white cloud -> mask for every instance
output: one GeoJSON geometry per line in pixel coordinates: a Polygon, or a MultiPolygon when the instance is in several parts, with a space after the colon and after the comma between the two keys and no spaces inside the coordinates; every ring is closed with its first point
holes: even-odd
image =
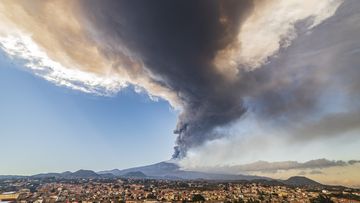
{"type": "Polygon", "coordinates": [[[121,89],[127,86],[127,82],[119,77],[115,74],[106,76],[101,76],[94,73],[82,71],[77,69],[66,67],[59,63],[51,59],[47,56],[46,52],[41,49],[30,37],[23,34],[19,35],[11,35],[0,37],[0,46],[9,56],[25,61],[25,66],[33,71],[37,75],[60,86],[65,86],[72,89],[88,93],[91,93],[99,95],[109,95],[117,92],[121,89]]]}
{"type": "Polygon", "coordinates": [[[215,62],[220,71],[224,72],[225,74],[230,73],[230,76],[237,72],[239,66],[247,70],[253,70],[260,67],[266,63],[269,57],[276,55],[280,48],[284,48],[290,46],[292,40],[297,37],[296,26],[297,22],[311,18],[311,21],[306,25],[306,29],[310,30],[321,23],[328,18],[332,16],[344,0],[324,0],[320,1],[306,0],[299,1],[295,0],[265,1],[258,0],[254,2],[254,10],[242,25],[236,41],[227,48],[219,52],[215,62]]]}

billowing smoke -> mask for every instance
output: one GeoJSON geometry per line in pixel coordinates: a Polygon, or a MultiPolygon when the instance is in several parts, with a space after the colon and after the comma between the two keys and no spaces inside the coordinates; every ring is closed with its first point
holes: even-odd
{"type": "Polygon", "coordinates": [[[238,0],[220,1],[214,0],[190,1],[118,1],[85,1],[82,7],[86,17],[96,30],[100,30],[106,40],[101,46],[108,57],[116,57],[123,54],[123,50],[117,49],[118,44],[122,44],[143,61],[144,65],[154,81],[176,93],[181,103],[182,110],[175,132],[178,136],[174,157],[183,157],[187,149],[219,136],[213,131],[216,127],[225,125],[241,117],[246,110],[243,104],[241,88],[238,83],[229,81],[219,73],[213,63],[214,58],[219,50],[223,49],[236,39],[242,22],[253,8],[252,0],[238,0]]]}
{"type": "Polygon", "coordinates": [[[359,67],[360,61],[360,26],[355,25],[360,18],[359,12],[360,4],[356,1],[346,1],[338,8],[333,16],[309,31],[307,27],[309,21],[299,21],[295,26],[297,36],[288,47],[280,49],[278,53],[270,58],[268,62],[253,70],[242,74],[242,81],[251,86],[244,99],[247,112],[241,120],[227,129],[228,137],[212,141],[200,147],[188,151],[188,156],[182,162],[183,167],[192,168],[207,166],[214,166],[214,163],[231,165],[259,160],[285,160],[310,158],[315,155],[320,158],[337,156],[347,160],[354,152],[355,146],[359,144],[358,137],[360,130],[360,110],[359,102],[360,96],[359,85],[360,71],[359,67]]]}
{"type": "Polygon", "coordinates": [[[183,158],[189,149],[198,147],[209,141],[226,136],[228,127],[250,114],[260,120],[270,120],[265,124],[285,129],[297,138],[322,136],[327,133],[328,126],[337,126],[336,129],[355,129],[359,120],[359,105],[350,98],[357,98],[359,84],[358,80],[359,70],[353,66],[358,63],[357,51],[359,30],[355,25],[358,18],[356,11],[360,4],[355,1],[329,0],[318,1],[308,0],[299,1],[295,0],[197,0],[185,1],[153,0],[91,0],[75,1],[69,4],[59,1],[33,1],[31,5],[25,2],[9,1],[3,0],[0,4],[1,31],[0,42],[3,49],[10,55],[20,55],[31,62],[28,66],[39,75],[58,84],[88,92],[97,93],[103,91],[115,92],[130,84],[147,91],[151,97],[160,97],[166,99],[174,107],[180,109],[179,121],[174,132],[177,136],[174,158],[183,158]],[[323,107],[333,92],[342,92],[346,108],[329,111],[323,107]],[[340,26],[344,33],[334,32],[336,26],[340,26]],[[38,52],[34,52],[34,43],[40,47],[38,52]]]}
{"type": "Polygon", "coordinates": [[[152,81],[175,93],[181,105],[182,110],[174,133],[178,134],[173,158],[184,157],[188,149],[202,144],[207,141],[222,137],[227,134],[219,130],[241,118],[247,110],[244,101],[246,97],[256,100],[251,102],[260,107],[260,111],[270,115],[291,111],[290,115],[309,109],[316,103],[316,91],[312,92],[309,88],[311,84],[317,86],[316,78],[305,76],[296,87],[290,80],[289,75],[298,73],[290,68],[261,68],[266,62],[268,57],[272,56],[282,47],[287,47],[296,36],[297,30],[296,23],[305,31],[313,28],[332,15],[340,4],[340,1],[327,1],[315,4],[309,1],[301,3],[294,1],[275,1],[267,2],[248,0],[236,0],[220,1],[216,0],[180,1],[121,1],[109,0],[101,2],[93,1],[84,1],[80,7],[83,15],[87,22],[100,38],[100,46],[104,54],[113,61],[128,51],[144,62],[144,71],[148,72],[152,81]],[[118,48],[119,44],[127,48],[127,51],[118,48]],[[293,9],[293,13],[289,15],[289,9],[293,9]]]}

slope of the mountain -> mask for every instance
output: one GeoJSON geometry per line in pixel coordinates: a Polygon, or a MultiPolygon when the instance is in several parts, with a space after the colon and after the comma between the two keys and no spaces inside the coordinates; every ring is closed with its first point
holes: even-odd
{"type": "Polygon", "coordinates": [[[260,177],[256,176],[238,175],[225,174],[215,173],[208,173],[204,172],[192,171],[182,170],[177,164],[169,162],[160,162],[155,164],[139,167],[137,167],[121,170],[116,169],[108,171],[103,171],[97,172],[100,174],[111,173],[117,176],[122,176],[130,172],[143,172],[146,176],[154,178],[162,178],[169,179],[170,176],[172,180],[173,179],[196,179],[219,180],[245,180],[266,179],[270,179],[268,178],[260,177]]]}
{"type": "Polygon", "coordinates": [[[139,171],[147,175],[148,176],[162,176],[166,174],[175,172],[179,170],[180,168],[177,164],[166,162],[162,162],[154,164],[140,167],[131,168],[123,170],[121,170],[120,174],[125,174],[129,172],[139,171]]]}
{"type": "Polygon", "coordinates": [[[146,178],[147,176],[143,173],[140,171],[136,171],[132,172],[129,172],[123,175],[122,176],[122,177],[133,178],[146,178]]]}
{"type": "Polygon", "coordinates": [[[322,186],[322,184],[308,178],[301,176],[293,176],[286,180],[283,180],[282,182],[287,185],[296,186],[322,186]]]}
{"type": "Polygon", "coordinates": [[[108,178],[106,179],[112,178],[116,178],[116,176],[110,173],[104,173],[102,174],[97,174],[102,178],[108,178]]]}
{"type": "Polygon", "coordinates": [[[132,172],[139,171],[147,175],[148,176],[161,176],[168,173],[179,170],[180,168],[179,166],[173,163],[165,162],[161,162],[154,164],[145,166],[137,167],[126,169],[121,170],[117,169],[110,170],[108,171],[102,171],[98,172],[98,174],[109,173],[111,173],[117,176],[120,176],[125,174],[129,172],[132,172]]]}
{"type": "Polygon", "coordinates": [[[89,170],[85,170],[81,169],[82,170],[79,170],[71,174],[70,175],[70,176],[78,178],[97,178],[101,176],[93,171],[89,170]]]}
{"type": "Polygon", "coordinates": [[[100,171],[96,173],[101,175],[104,174],[111,174],[116,175],[121,174],[121,170],[117,169],[112,169],[114,170],[110,170],[100,171]]]}
{"type": "Polygon", "coordinates": [[[69,171],[64,171],[66,172],[61,173],[61,176],[69,176],[73,173],[69,171]]]}

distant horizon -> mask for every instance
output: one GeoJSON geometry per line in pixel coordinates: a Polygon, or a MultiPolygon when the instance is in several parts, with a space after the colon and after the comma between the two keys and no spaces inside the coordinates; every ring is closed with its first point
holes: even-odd
{"type": "MultiPolygon", "coordinates": [[[[310,178],[306,175],[298,175],[300,174],[292,176],[285,178],[271,178],[271,180],[280,181],[287,181],[298,178],[305,178],[309,180],[310,181],[314,181],[321,184],[325,186],[340,186],[357,189],[360,189],[360,185],[347,185],[335,184],[329,183],[331,184],[324,183],[320,181],[310,178]]],[[[52,173],[62,174],[67,172],[74,173],[85,171],[83,172],[93,172],[101,176],[99,178],[109,179],[111,177],[101,177],[102,174],[105,174],[103,173],[99,173],[103,171],[96,171],[98,172],[88,169],[81,169],[74,171],[54,172],[42,173],[30,175],[0,175],[0,177],[2,176],[17,177],[28,177],[41,178],[35,176],[42,175],[49,175],[49,178],[50,177],[52,173]]],[[[198,180],[207,181],[213,181],[217,179],[183,179],[181,180],[188,181],[192,180],[194,181],[198,180]]],[[[251,182],[251,180],[234,179],[232,180],[222,180],[223,181],[231,181],[229,182],[236,181],[246,181],[251,182]]],[[[148,176],[145,178],[154,179],[162,179],[159,177],[148,176]]],[[[115,176],[111,178],[126,178],[126,176],[115,176]]],[[[133,172],[129,172],[127,173],[142,172],[140,171],[135,171],[133,172]]],[[[267,180],[265,179],[261,179],[262,176],[259,176],[260,180],[267,180]]],[[[66,177],[57,177],[60,178],[65,178],[66,180],[66,177]]],[[[47,178],[45,177],[40,177],[43,178],[47,178]]],[[[270,178],[268,177],[263,177],[266,178],[270,178]]],[[[220,180],[218,180],[218,181],[222,181],[220,180]]],[[[117,169],[112,169],[115,170],[117,169]]],[[[216,173],[219,174],[221,173],[216,173]]],[[[240,175],[242,174],[237,174],[240,175]]]]}
{"type": "MultiPolygon", "coordinates": [[[[293,166],[289,165],[289,162],[269,162],[259,161],[243,165],[227,166],[221,166],[222,170],[216,167],[204,169],[182,169],[177,160],[171,160],[163,161],[146,165],[141,165],[125,168],[112,168],[101,170],[93,170],[90,168],[82,168],[73,170],[57,171],[44,171],[39,173],[31,174],[0,174],[0,176],[11,176],[30,177],[43,174],[45,175],[54,173],[61,174],[67,172],[91,171],[98,174],[109,173],[114,170],[118,170],[122,171],[131,169],[134,171],[138,171],[137,168],[146,167],[154,165],[163,163],[167,163],[176,164],[180,170],[191,171],[195,171],[213,174],[252,175],[263,177],[271,178],[275,180],[286,180],[293,177],[305,177],[310,179],[321,183],[327,185],[340,185],[353,188],[360,188],[360,186],[357,182],[353,183],[342,183],[327,181],[316,175],[322,174],[318,172],[314,173],[311,172],[322,170],[328,168],[330,169],[335,167],[338,171],[342,171],[342,173],[351,173],[351,168],[353,165],[353,169],[357,170],[360,164],[360,160],[348,160],[347,162],[337,161],[332,161],[325,159],[317,159],[302,163],[296,162],[291,162],[294,164],[293,166]],[[280,170],[293,170],[297,173],[285,173],[281,176],[273,176],[273,172],[280,170]],[[263,165],[264,169],[256,165],[259,163],[267,163],[267,165],[263,165]],[[239,171],[229,171],[233,167],[237,167],[239,171]],[[240,171],[240,170],[248,169],[250,171],[240,171]],[[252,169],[250,168],[256,166],[256,168],[252,169]],[[268,173],[264,172],[269,169],[268,173]],[[304,173],[304,171],[308,171],[308,173],[304,173]],[[322,166],[318,164],[323,164],[322,166]]],[[[331,174],[333,176],[337,174],[331,174]]]]}

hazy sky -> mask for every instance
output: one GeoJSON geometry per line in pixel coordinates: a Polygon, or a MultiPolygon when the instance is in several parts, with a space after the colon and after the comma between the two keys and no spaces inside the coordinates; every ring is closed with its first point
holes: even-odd
{"type": "MultiPolygon", "coordinates": [[[[159,0],[153,1],[111,0],[46,1],[42,0],[25,1],[3,0],[0,4],[0,46],[1,50],[0,83],[1,96],[0,105],[0,136],[3,144],[0,149],[0,157],[6,165],[0,167],[0,174],[30,174],[47,171],[60,171],[84,168],[96,170],[136,166],[174,158],[182,167],[194,169],[247,164],[262,160],[270,162],[298,161],[303,162],[320,159],[349,161],[360,159],[360,68],[360,2],[356,0],[325,0],[321,1],[305,0],[235,0],[223,1],[213,0],[175,1],[159,0]]],[[[350,178],[360,163],[355,161],[345,167],[350,178]]],[[[295,171],[301,173],[316,175],[311,171],[295,171]]],[[[334,170],[326,169],[333,174],[334,170]]]]}

